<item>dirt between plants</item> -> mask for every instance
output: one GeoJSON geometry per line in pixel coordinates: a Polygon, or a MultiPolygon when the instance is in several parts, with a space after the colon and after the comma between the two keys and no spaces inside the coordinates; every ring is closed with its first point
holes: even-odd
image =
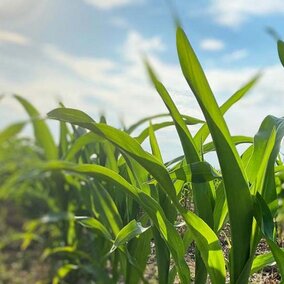
{"type": "MultiPolygon", "coordinates": [[[[0,246],[0,284],[19,284],[28,283],[32,284],[37,283],[50,283],[50,263],[39,261],[42,251],[42,247],[34,246],[25,251],[21,251],[19,242],[12,242],[2,250],[0,246]]],[[[13,235],[13,233],[21,231],[21,226],[23,223],[22,216],[16,212],[12,214],[6,210],[4,205],[0,203],[0,244],[3,239],[13,235]]],[[[269,284],[280,283],[280,276],[275,265],[273,265],[263,269],[259,272],[252,275],[249,280],[249,283],[260,283],[269,284]]],[[[148,280],[150,284],[158,283],[158,278],[157,263],[155,255],[155,246],[153,241],[151,244],[151,253],[148,260],[144,276],[148,280]]],[[[186,252],[185,259],[190,269],[192,280],[194,280],[195,258],[195,253],[194,246],[192,243],[186,252]]],[[[220,240],[226,259],[228,256],[228,242],[230,231],[228,224],[220,234],[220,240]]],[[[257,254],[263,254],[269,250],[265,241],[261,241],[257,249],[257,254]]],[[[184,234],[185,226],[181,226],[179,229],[180,234],[184,234]]],[[[175,279],[175,284],[180,283],[178,276],[175,279]]],[[[209,279],[207,283],[211,283],[209,279]]],[[[228,277],[227,282],[230,281],[228,277]]]]}
{"type": "MultiPolygon", "coordinates": [[[[256,284],[276,284],[280,283],[281,278],[276,265],[271,265],[252,275],[249,279],[249,283],[256,284]]],[[[150,284],[154,284],[158,283],[158,279],[157,262],[155,255],[155,245],[153,242],[151,245],[151,254],[148,260],[145,272],[145,278],[150,284]]],[[[192,281],[194,281],[195,269],[195,251],[194,244],[191,244],[186,253],[185,258],[190,270],[192,281]]],[[[229,253],[228,240],[230,233],[230,229],[228,224],[220,234],[220,240],[225,257],[227,260],[229,253]]],[[[266,240],[261,240],[257,248],[256,254],[259,255],[270,251],[265,241],[266,240]]],[[[174,284],[179,284],[180,282],[178,276],[175,279],[174,284]]],[[[180,233],[182,234],[185,228],[180,227],[180,233]]],[[[229,283],[229,275],[227,275],[226,283],[229,283]]],[[[208,278],[207,283],[209,284],[212,282],[208,278]]],[[[174,263],[171,264],[173,267],[174,263]]]]}

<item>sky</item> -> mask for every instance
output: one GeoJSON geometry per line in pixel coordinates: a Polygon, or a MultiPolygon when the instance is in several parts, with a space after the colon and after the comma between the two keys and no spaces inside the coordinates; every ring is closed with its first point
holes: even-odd
{"type": "MultiPolygon", "coordinates": [[[[151,85],[142,62],[142,56],[146,56],[172,96],[180,111],[185,114],[202,118],[201,112],[180,71],[175,42],[175,27],[167,0],[0,0],[0,93],[6,95],[0,102],[1,116],[0,129],[12,122],[26,119],[27,115],[11,95],[19,94],[34,104],[43,115],[57,106],[60,100],[65,106],[80,109],[97,119],[101,113],[105,114],[110,124],[118,127],[121,121],[128,126],[144,116],[167,112],[162,101],[151,85]]],[[[172,0],[183,26],[202,65],[218,102],[222,103],[260,71],[262,76],[256,87],[225,116],[232,134],[254,135],[266,115],[284,116],[283,100],[284,92],[284,70],[279,62],[275,41],[267,32],[267,27],[271,27],[284,39],[284,0],[237,0],[233,1],[219,0],[172,0]]],[[[180,151],[173,129],[168,129],[160,133],[159,138],[167,159],[174,156],[180,151]]]]}

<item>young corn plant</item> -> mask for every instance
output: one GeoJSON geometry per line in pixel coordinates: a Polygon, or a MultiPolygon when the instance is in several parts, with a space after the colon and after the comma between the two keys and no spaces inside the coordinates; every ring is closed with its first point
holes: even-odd
{"type": "MultiPolygon", "coordinates": [[[[17,100],[23,105],[32,120],[36,146],[39,150],[37,161],[33,160],[31,172],[26,166],[20,176],[26,194],[29,189],[42,194],[41,198],[47,203],[46,210],[39,209],[37,213],[38,219],[32,220],[25,225],[26,230],[23,248],[27,247],[36,235],[47,235],[46,249],[43,254],[43,259],[52,255],[57,267],[54,278],[55,283],[62,278],[93,280],[104,283],[116,283],[122,276],[127,283],[136,283],[140,279],[146,282],[143,275],[150,249],[150,240],[154,238],[158,255],[159,280],[164,282],[169,278],[170,256],[170,251],[156,228],[148,225],[150,219],[141,208],[140,204],[130,195],[121,194],[113,183],[84,177],[84,173],[77,170],[75,175],[71,175],[66,171],[60,171],[53,167],[42,166],[45,160],[50,165],[72,164],[76,165],[87,164],[102,166],[125,178],[130,184],[134,184],[160,203],[164,210],[161,214],[165,214],[170,221],[168,226],[181,244],[181,239],[177,234],[173,224],[176,217],[176,210],[163,193],[158,190],[157,185],[149,182],[149,174],[141,165],[97,134],[73,127],[73,133],[69,131],[65,123],[60,122],[60,133],[59,146],[56,145],[46,124],[39,116],[38,111],[26,100],[18,96],[17,100]],[[41,168],[53,169],[52,174],[43,173],[41,168]],[[74,215],[81,226],[75,223],[74,215]]],[[[142,141],[149,135],[154,142],[154,134],[153,129],[159,129],[172,125],[173,121],[166,121],[159,124],[155,124],[141,132],[138,139],[142,141]]],[[[125,130],[129,133],[146,121],[157,116],[142,120],[125,130]]],[[[191,117],[183,116],[187,124],[196,124],[202,121],[191,117]]],[[[105,119],[101,118],[100,124],[107,126],[105,119]]],[[[180,183],[175,190],[180,191],[183,183],[180,183]]],[[[168,113],[157,117],[169,117],[168,113]]],[[[158,155],[158,148],[152,150],[158,155]]],[[[182,258],[183,254],[179,253],[178,257],[182,258]]],[[[173,240],[170,246],[175,247],[173,240]]],[[[152,216],[155,209],[152,208],[152,216]]]]}
{"type": "MultiPolygon", "coordinates": [[[[212,283],[225,283],[226,279],[225,261],[218,237],[220,231],[228,219],[230,226],[231,247],[227,267],[231,283],[247,283],[250,274],[268,263],[267,257],[255,257],[256,248],[261,239],[265,239],[271,250],[270,259],[275,260],[282,278],[284,274],[284,253],[276,243],[274,218],[277,210],[277,194],[275,182],[274,168],[284,131],[284,120],[271,116],[265,118],[253,140],[242,136],[232,137],[224,119],[223,114],[251,88],[257,80],[257,76],[236,93],[223,105],[219,107],[199,62],[182,28],[177,27],[177,49],[182,71],[205,117],[206,124],[200,128],[196,135],[192,136],[185,123],[185,119],[179,112],[166,89],[158,79],[150,65],[146,63],[151,80],[170,112],[184,151],[184,160],[170,171],[164,165],[154,133],[159,127],[150,125],[148,133],[153,154],[144,151],[140,144],[144,134],[136,139],[124,132],[102,123],[98,123],[79,110],[62,108],[53,110],[48,114],[50,118],[73,124],[89,130],[118,149],[133,176],[127,178],[119,171],[93,164],[77,164],[58,161],[51,162],[42,166],[44,170],[59,170],[89,176],[103,183],[108,182],[138,204],[151,222],[150,224],[156,244],[160,283],[170,282],[177,271],[181,283],[189,283],[191,279],[189,268],[184,260],[185,249],[192,240],[196,244],[195,283],[206,283],[208,274],[212,283]],[[195,214],[182,206],[179,201],[181,189],[178,180],[191,184],[194,200],[195,214]],[[216,150],[221,170],[222,180],[217,183],[211,181],[219,177],[203,159],[204,151],[216,150]],[[182,239],[174,227],[175,213],[182,217],[187,227],[186,238],[182,239]],[[242,155],[237,152],[236,147],[240,143],[253,143],[242,155]],[[174,261],[174,268],[169,272],[169,260],[171,256],[174,261]],[[203,144],[210,133],[213,143],[203,144]],[[148,175],[148,183],[144,183],[148,175]],[[169,208],[173,209],[171,214],[169,208]]],[[[136,236],[133,232],[138,230],[131,229],[126,234],[126,239],[136,236]]]]}

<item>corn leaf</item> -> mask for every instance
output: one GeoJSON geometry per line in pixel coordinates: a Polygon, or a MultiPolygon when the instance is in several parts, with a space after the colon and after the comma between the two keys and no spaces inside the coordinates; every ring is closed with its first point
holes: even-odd
{"type": "MultiPolygon", "coordinates": [[[[195,240],[197,244],[203,250],[202,257],[212,281],[215,283],[223,283],[225,280],[225,264],[220,245],[218,243],[218,239],[214,232],[194,214],[185,214],[184,210],[180,205],[177,199],[174,187],[166,168],[155,158],[148,153],[144,151],[137,141],[125,133],[109,126],[90,122],[81,123],[74,115],[69,116],[71,110],[65,113],[65,109],[56,109],[49,113],[49,117],[65,121],[85,127],[108,140],[118,147],[124,152],[129,155],[144,167],[160,184],[162,188],[170,198],[176,207],[184,217],[186,216],[187,225],[195,231],[195,240]],[[211,250],[213,246],[215,250],[211,250]],[[206,234],[202,229],[205,229],[206,234]],[[198,226],[200,222],[202,225],[198,226]],[[199,235],[201,238],[199,241],[199,235]]],[[[180,265],[179,270],[179,274],[181,279],[189,281],[189,278],[184,276],[190,273],[181,274],[182,270],[180,265]]],[[[176,258],[177,261],[180,258],[176,258]]]]}
{"type": "Polygon", "coordinates": [[[259,271],[265,267],[274,263],[275,263],[275,261],[272,252],[267,252],[269,253],[263,253],[265,254],[258,255],[254,258],[253,263],[252,265],[250,274],[251,274],[255,273],[259,271]]]}
{"type": "MultiPolygon", "coordinates": [[[[256,84],[260,77],[260,75],[256,75],[247,83],[240,89],[231,96],[220,108],[220,110],[223,115],[237,102],[245,95],[246,95],[251,88],[256,84]]],[[[201,147],[203,142],[205,141],[209,134],[209,131],[207,123],[206,123],[199,129],[194,138],[194,139],[197,144],[198,149],[202,148],[201,147]]]]}
{"type": "Polygon", "coordinates": [[[58,154],[56,145],[52,135],[47,125],[43,120],[39,118],[39,113],[28,101],[23,98],[19,96],[15,96],[15,97],[25,109],[28,114],[32,120],[33,128],[36,141],[40,147],[42,147],[44,151],[45,157],[50,160],[53,159],[57,159],[58,154]]]}
{"type": "Polygon", "coordinates": [[[253,214],[251,197],[240,158],[238,154],[221,111],[216,101],[200,64],[183,30],[179,26],[177,29],[177,46],[180,63],[184,76],[197,100],[202,110],[215,145],[222,173],[227,197],[229,214],[231,226],[232,246],[230,268],[232,283],[236,282],[250,256],[250,237],[252,225],[253,214]]]}
{"type": "Polygon", "coordinates": [[[18,122],[20,123],[15,123],[10,125],[0,132],[0,144],[12,138],[22,131],[22,130],[26,124],[25,122],[18,122]]]}
{"type": "Polygon", "coordinates": [[[152,198],[148,195],[144,193],[137,188],[130,184],[117,173],[109,169],[96,165],[85,164],[83,165],[79,165],[67,162],[56,161],[43,164],[41,167],[42,170],[63,170],[83,174],[94,177],[98,179],[110,182],[116,186],[117,190],[121,190],[121,191],[135,199],[147,213],[166,242],[170,250],[177,267],[181,281],[181,283],[190,283],[190,276],[188,267],[184,259],[185,250],[184,249],[182,240],[173,226],[167,219],[160,205],[152,198]]]}
{"type": "Polygon", "coordinates": [[[152,226],[144,227],[140,223],[135,220],[133,220],[131,221],[119,231],[115,239],[112,247],[110,251],[112,253],[118,247],[124,244],[125,244],[133,238],[137,237],[147,231],[152,226]]]}
{"type": "Polygon", "coordinates": [[[277,43],[278,52],[279,58],[281,62],[281,63],[283,66],[284,68],[284,42],[282,40],[278,40],[277,43]]]}

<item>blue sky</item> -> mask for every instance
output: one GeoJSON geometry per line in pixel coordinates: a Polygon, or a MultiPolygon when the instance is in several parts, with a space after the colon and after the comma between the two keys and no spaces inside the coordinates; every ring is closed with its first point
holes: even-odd
{"type": "MultiPolygon", "coordinates": [[[[44,114],[56,106],[59,99],[68,107],[80,108],[96,118],[100,112],[104,111],[112,124],[117,125],[120,118],[128,125],[145,116],[165,111],[163,104],[149,83],[141,59],[141,54],[146,54],[172,95],[180,110],[186,114],[201,117],[201,114],[180,72],[175,47],[175,29],[168,6],[165,0],[0,0],[0,92],[7,94],[17,93],[29,99],[44,114]]],[[[221,103],[259,71],[263,72],[262,78],[251,94],[225,116],[233,133],[254,134],[263,118],[268,114],[283,116],[284,72],[278,60],[275,41],[265,31],[267,26],[273,27],[284,38],[284,0],[241,0],[229,1],[223,0],[177,1],[173,0],[185,30],[204,68],[217,99],[221,103]]],[[[12,98],[6,97],[1,101],[1,127],[12,121],[25,119],[25,113],[12,98]]],[[[160,139],[174,148],[176,141],[171,130],[166,130],[160,139]]]]}

